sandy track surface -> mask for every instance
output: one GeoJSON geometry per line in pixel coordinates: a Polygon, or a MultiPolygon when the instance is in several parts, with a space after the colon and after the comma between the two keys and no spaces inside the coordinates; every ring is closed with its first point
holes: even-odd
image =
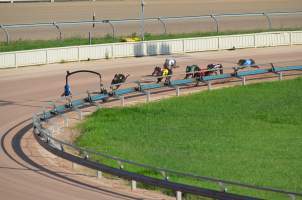
{"type": "MultiPolygon", "coordinates": [[[[96,19],[115,19],[140,18],[140,8],[139,1],[133,0],[123,0],[121,1],[72,2],[44,3],[30,3],[0,4],[0,24],[12,24],[67,21],[91,20],[94,11],[96,14],[96,19]]],[[[213,1],[209,0],[189,0],[185,1],[179,0],[146,0],[145,17],[172,16],[182,16],[203,15],[221,13],[239,13],[289,11],[297,11],[302,10],[302,1],[298,0],[245,0],[244,2],[239,0],[217,0],[213,1]]],[[[220,31],[229,30],[266,29],[269,25],[264,17],[255,17],[233,18],[219,18],[220,26],[220,31]]],[[[202,20],[179,20],[167,22],[167,32],[214,31],[217,29],[212,19],[206,19],[202,20]]],[[[57,30],[53,27],[46,28],[10,29],[9,32],[12,40],[23,39],[54,39],[58,37],[57,30]]],[[[92,25],[62,26],[63,37],[75,37],[77,36],[88,37],[88,31],[92,32],[93,37],[101,36],[108,33],[111,34],[111,29],[109,25],[103,25],[99,24],[93,30],[92,25]]],[[[272,24],[274,28],[301,27],[302,15],[297,15],[288,17],[272,17],[272,24]]],[[[129,34],[140,31],[139,23],[131,23],[129,24],[116,24],[116,35],[122,35],[129,34]]],[[[158,22],[146,23],[146,32],[153,33],[163,33],[163,26],[158,22]]],[[[0,41],[5,39],[4,31],[0,31],[0,41]]]]}
{"type": "MultiPolygon", "coordinates": [[[[165,58],[164,56],[151,57],[118,59],[51,65],[1,70],[0,75],[0,135],[1,139],[0,158],[0,191],[2,199],[158,199],[167,198],[156,193],[143,191],[130,192],[129,188],[113,181],[97,181],[95,177],[70,169],[70,163],[64,162],[58,158],[48,153],[36,143],[30,130],[30,119],[33,113],[41,110],[41,106],[48,106],[47,102],[57,99],[63,89],[66,70],[88,69],[97,71],[103,74],[105,84],[109,82],[115,72],[123,72],[131,74],[130,80],[136,80],[142,76],[150,74],[155,65],[162,64],[165,58]]],[[[183,72],[187,64],[198,64],[204,66],[209,63],[221,63],[228,67],[233,66],[239,58],[253,58],[259,63],[273,62],[280,66],[287,65],[302,64],[301,56],[302,52],[302,46],[285,47],[258,49],[249,49],[230,51],[207,52],[181,55],[175,55],[180,66],[176,73],[183,72]]],[[[96,89],[98,85],[97,79],[88,75],[83,75],[72,77],[71,84],[74,93],[82,93],[89,89],[96,89]]]]}

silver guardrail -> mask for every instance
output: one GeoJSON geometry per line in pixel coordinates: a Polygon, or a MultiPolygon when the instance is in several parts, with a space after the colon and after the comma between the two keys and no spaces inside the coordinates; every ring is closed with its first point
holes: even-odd
{"type": "MultiPolygon", "coordinates": [[[[294,12],[264,12],[260,13],[256,12],[254,13],[221,13],[205,15],[187,16],[182,16],[172,17],[166,16],[152,17],[144,18],[144,21],[149,22],[159,22],[162,26],[162,33],[165,34],[167,33],[167,21],[198,19],[212,19],[212,21],[215,25],[216,29],[216,33],[220,31],[219,19],[223,18],[232,17],[263,17],[267,22],[267,26],[268,30],[272,30],[272,21],[271,17],[276,16],[287,16],[302,15],[302,11],[296,11],[294,12]]],[[[135,22],[139,22],[142,20],[138,18],[133,18],[129,19],[96,19],[92,20],[70,21],[48,22],[31,23],[21,24],[0,24],[0,29],[2,29],[5,35],[6,39],[6,43],[10,43],[9,29],[24,28],[47,27],[54,27],[58,32],[58,38],[62,40],[62,34],[63,32],[61,28],[63,26],[69,26],[90,24],[94,26],[96,24],[108,24],[112,31],[112,37],[115,38],[116,34],[116,29],[115,24],[128,23],[135,22]]]]}

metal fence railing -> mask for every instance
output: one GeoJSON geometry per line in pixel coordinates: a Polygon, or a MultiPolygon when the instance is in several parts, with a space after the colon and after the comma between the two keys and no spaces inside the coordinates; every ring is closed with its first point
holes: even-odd
{"type": "MultiPolygon", "coordinates": [[[[259,17],[267,24],[266,27],[267,30],[271,30],[274,28],[283,28],[281,27],[274,27],[273,25],[272,18],[276,16],[281,17],[297,16],[302,18],[302,11],[298,11],[294,12],[277,12],[249,13],[217,14],[204,15],[194,16],[166,17],[162,16],[156,17],[143,18],[145,22],[158,23],[161,27],[161,34],[168,34],[168,23],[180,23],[180,21],[188,21],[185,23],[190,23],[194,20],[209,20],[209,23],[215,27],[215,32],[220,32],[222,28],[221,29],[222,20],[230,18],[259,17]]],[[[73,21],[48,22],[44,23],[18,24],[0,24],[0,29],[2,29],[5,35],[5,40],[8,44],[11,39],[10,32],[17,29],[49,28],[53,27],[57,32],[57,38],[61,40],[63,37],[63,27],[74,27],[82,25],[90,25],[94,28],[98,24],[107,25],[111,28],[111,33],[110,35],[114,38],[117,34],[118,25],[128,25],[131,23],[140,23],[141,19],[137,18],[131,19],[97,19],[93,18],[93,20],[73,21]]],[[[291,28],[302,27],[302,21],[300,20],[301,23],[296,24],[291,28]]],[[[205,30],[195,29],[200,32],[205,30]]],[[[244,18],[242,22],[245,23],[244,18]]],[[[34,35],[31,37],[35,37],[34,35]]]]}
{"type": "MultiPolygon", "coordinates": [[[[75,107],[71,104],[58,106],[54,105],[52,109],[33,116],[33,126],[35,135],[42,146],[54,153],[75,163],[100,171],[108,173],[131,180],[134,188],[136,185],[136,181],[146,184],[160,187],[170,189],[178,193],[178,199],[181,199],[181,193],[187,193],[217,199],[258,199],[257,197],[253,197],[231,193],[228,189],[228,187],[238,187],[256,191],[267,192],[287,196],[289,199],[294,200],[302,197],[302,193],[297,192],[293,192],[267,187],[263,187],[231,181],[208,177],[156,167],[124,159],[106,154],[92,149],[82,148],[56,138],[51,130],[45,124],[51,119],[57,116],[61,116],[65,113],[74,110],[78,112],[82,112],[78,108],[91,105],[96,102],[109,97],[100,95],[94,96],[89,95],[81,99],[71,101],[77,104],[75,107]],[[207,189],[181,183],[173,182],[169,179],[168,175],[171,176],[184,177],[199,181],[208,182],[215,184],[221,189],[219,190],[207,189]],[[124,164],[152,171],[162,175],[163,179],[156,178],[128,171],[124,168],[124,164]],[[97,162],[90,157],[102,157],[118,164],[118,167],[112,167],[112,166],[97,162]]],[[[293,71],[302,70],[302,66],[297,66],[277,67],[271,64],[271,68],[251,70],[241,74],[231,73],[223,79],[230,80],[229,77],[237,77],[240,81],[244,77],[243,86],[246,82],[245,77],[251,75],[271,74],[275,76],[279,76],[279,80],[282,80],[283,75],[294,75],[286,72],[293,71]]],[[[204,82],[208,84],[216,79],[220,79],[220,75],[210,75],[204,82]]],[[[145,92],[140,88],[135,88],[135,92],[145,92]]],[[[185,79],[181,79],[176,81],[181,85],[185,79]]],[[[200,79],[197,79],[190,84],[195,84],[200,79]]],[[[140,86],[142,85],[138,81],[133,81],[136,83],[140,86]]],[[[161,85],[161,87],[168,87],[170,85],[161,85]]],[[[169,87],[177,88],[177,84],[169,87]]],[[[64,123],[67,121],[64,118],[64,123]]],[[[266,76],[261,78],[268,78],[266,76]]]]}

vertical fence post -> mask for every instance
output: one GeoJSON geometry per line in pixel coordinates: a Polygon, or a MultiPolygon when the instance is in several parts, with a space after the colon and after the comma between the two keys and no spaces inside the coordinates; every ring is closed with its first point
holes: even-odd
{"type": "Polygon", "coordinates": [[[219,30],[219,23],[216,17],[212,14],[210,16],[214,21],[216,25],[216,31],[218,34],[219,30]]]}
{"type": "Polygon", "coordinates": [[[159,17],[158,16],[158,20],[163,26],[165,36],[167,34],[167,30],[165,22],[159,17]]]}
{"type": "Polygon", "coordinates": [[[132,191],[137,189],[137,184],[135,180],[131,180],[131,189],[132,191]]]}
{"type": "Polygon", "coordinates": [[[59,26],[56,22],[53,22],[53,27],[54,25],[57,30],[58,30],[59,34],[59,40],[62,40],[62,32],[59,26]]]}
{"type": "Polygon", "coordinates": [[[208,90],[211,90],[212,89],[211,85],[211,81],[208,81],[207,86],[208,84],[208,90]]]}
{"type": "Polygon", "coordinates": [[[114,58],[115,57],[114,48],[114,43],[112,43],[111,46],[111,57],[114,58]]]}
{"type": "Polygon", "coordinates": [[[244,75],[242,78],[242,85],[245,86],[246,84],[246,77],[244,75]]]}
{"type": "Polygon", "coordinates": [[[280,81],[283,80],[283,73],[281,72],[279,72],[279,79],[280,81]]]}
{"type": "Polygon", "coordinates": [[[144,9],[145,3],[144,5],[144,0],[141,0],[141,38],[143,42],[145,38],[144,37],[145,33],[144,35],[144,9]]]}
{"type": "Polygon", "coordinates": [[[89,41],[89,45],[91,45],[92,41],[92,38],[90,30],[88,34],[89,41]]]}
{"type": "Polygon", "coordinates": [[[10,38],[7,28],[6,28],[2,25],[0,23],[0,30],[1,28],[4,32],[6,37],[6,43],[9,44],[10,38]]]}
{"type": "Polygon", "coordinates": [[[268,24],[268,27],[270,31],[272,29],[272,25],[271,20],[268,14],[264,13],[263,12],[263,16],[265,16],[267,20],[268,24]]]}
{"type": "Polygon", "coordinates": [[[176,200],[182,200],[182,192],[180,191],[176,191],[176,200]]]}
{"type": "Polygon", "coordinates": [[[17,52],[15,52],[14,55],[14,67],[17,68],[18,68],[17,57],[17,52]]]}
{"type": "Polygon", "coordinates": [[[125,104],[125,100],[124,96],[121,96],[119,97],[121,101],[121,105],[123,108],[125,104]]]}
{"type": "Polygon", "coordinates": [[[77,59],[79,63],[80,61],[80,46],[78,46],[77,49],[77,54],[78,58],[77,59]]]}
{"type": "Polygon", "coordinates": [[[115,31],[116,33],[114,25],[110,20],[104,20],[101,22],[109,24],[112,30],[112,38],[115,39],[115,33],[116,35],[115,31]]]}
{"type": "Polygon", "coordinates": [[[176,96],[180,96],[180,89],[177,85],[175,89],[176,89],[176,96]]]}
{"type": "Polygon", "coordinates": [[[146,92],[146,101],[147,103],[150,102],[150,91],[148,89],[146,92]]]}
{"type": "Polygon", "coordinates": [[[102,178],[102,171],[97,171],[97,175],[96,173],[97,177],[98,178],[102,178]]]}

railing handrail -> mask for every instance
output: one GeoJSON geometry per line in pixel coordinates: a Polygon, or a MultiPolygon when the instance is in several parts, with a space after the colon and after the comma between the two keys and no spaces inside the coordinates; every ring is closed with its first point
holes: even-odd
{"type": "MultiPolygon", "coordinates": [[[[181,16],[166,16],[152,17],[148,17],[143,20],[148,21],[158,21],[158,19],[165,20],[170,20],[189,19],[211,18],[212,16],[219,17],[238,17],[243,16],[241,17],[248,16],[263,16],[263,14],[270,15],[268,16],[279,15],[297,15],[302,14],[302,11],[295,11],[287,12],[282,11],[278,12],[265,12],[243,13],[227,13],[207,14],[203,15],[181,16]]],[[[90,20],[68,21],[45,22],[30,23],[18,24],[2,24],[2,27],[7,28],[23,28],[30,27],[47,26],[51,26],[55,23],[58,25],[67,25],[84,24],[105,23],[111,22],[112,23],[134,22],[138,22],[142,20],[139,18],[127,18],[125,19],[108,19],[90,20]]]]}

